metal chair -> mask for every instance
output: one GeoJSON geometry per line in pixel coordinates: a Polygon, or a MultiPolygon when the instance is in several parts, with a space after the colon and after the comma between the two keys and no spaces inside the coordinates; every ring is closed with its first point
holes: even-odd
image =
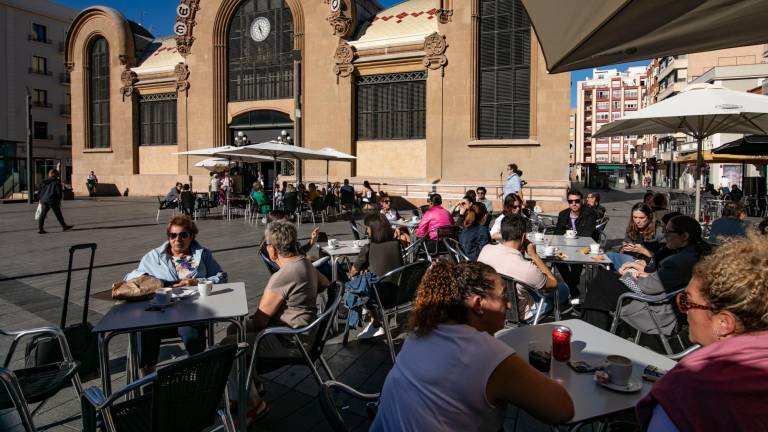
{"type": "Polygon", "coordinates": [[[373,290],[375,302],[373,309],[378,315],[384,330],[393,364],[396,357],[393,340],[389,326],[389,317],[394,316],[396,321],[398,314],[411,309],[411,304],[421,280],[432,263],[425,261],[418,261],[395,269],[381,276],[373,286],[373,290]]]}
{"type": "Polygon", "coordinates": [[[595,230],[599,233],[603,233],[610,219],[608,216],[604,216],[603,218],[596,223],[595,230]]]}
{"type": "Polygon", "coordinates": [[[353,191],[345,190],[340,190],[340,197],[339,202],[341,211],[349,211],[354,212],[355,206],[356,205],[355,200],[355,194],[353,191]]]}
{"type": "Polygon", "coordinates": [[[372,394],[362,393],[347,385],[337,381],[332,380],[324,382],[321,386],[318,393],[318,397],[322,411],[326,420],[329,424],[332,430],[336,432],[347,432],[351,430],[345,423],[332,393],[337,389],[356,399],[363,401],[369,401],[366,405],[366,410],[370,421],[374,419],[376,412],[376,407],[375,403],[380,397],[379,393],[372,394]]]}
{"type": "Polygon", "coordinates": [[[266,241],[260,247],[258,253],[259,256],[264,263],[270,273],[273,274],[279,270],[279,266],[275,262],[270,259],[268,254],[266,250],[266,241]]]}
{"type": "Polygon", "coordinates": [[[159,196],[157,196],[158,206],[158,208],[156,216],[156,223],[159,223],[159,217],[162,210],[171,210],[174,215],[175,215],[178,208],[178,205],[175,207],[168,206],[168,203],[163,199],[159,196]]]}
{"type": "MultiPolygon", "coordinates": [[[[219,418],[225,430],[234,432],[234,426],[228,409],[220,409],[222,400],[225,399],[225,387],[236,356],[241,355],[247,349],[245,345],[228,344],[216,347],[170,364],[143,378],[130,384],[107,397],[95,386],[84,391],[84,412],[87,408],[92,412],[101,413],[106,432],[188,432],[208,430],[219,418]],[[152,391],[140,396],[120,402],[123,397],[152,384],[152,391]]],[[[96,431],[95,415],[84,415],[84,431],[96,431]]]]}
{"type": "Polygon", "coordinates": [[[311,216],[313,224],[316,224],[316,216],[320,215],[321,223],[323,224],[325,223],[326,215],[324,202],[322,197],[317,197],[310,203],[310,208],[311,216]]]}
{"type": "Polygon", "coordinates": [[[324,346],[330,334],[331,322],[337,312],[343,293],[340,283],[333,281],[327,289],[327,299],[324,309],[313,322],[302,328],[276,327],[271,327],[263,330],[256,336],[251,353],[251,361],[247,377],[249,383],[254,373],[263,373],[274,370],[287,365],[306,365],[320,386],[324,383],[316,365],[318,361],[332,381],[335,378],[327,362],[322,354],[324,346]],[[285,336],[292,342],[294,347],[288,356],[282,357],[259,358],[258,353],[259,343],[267,336],[280,337],[285,336]],[[314,333],[314,339],[307,349],[302,341],[302,336],[307,337],[314,333]]]}
{"type": "Polygon", "coordinates": [[[353,236],[355,240],[359,240],[367,238],[367,231],[359,226],[355,220],[354,219],[350,219],[350,227],[352,231],[353,236]]]}
{"type": "MultiPolygon", "coordinates": [[[[524,325],[538,325],[544,313],[544,305],[546,293],[531,286],[512,277],[504,275],[500,275],[507,289],[507,297],[513,306],[507,313],[507,324],[515,326],[524,325]],[[519,301],[518,294],[518,288],[522,288],[525,291],[532,297],[537,300],[535,306],[536,311],[533,318],[528,320],[521,320],[519,316],[519,310],[518,305],[519,301]]],[[[555,320],[560,320],[560,312],[559,307],[560,303],[559,294],[559,289],[556,287],[552,289],[554,296],[554,304],[552,313],[555,320]]]]}
{"type": "MultiPolygon", "coordinates": [[[[656,305],[671,304],[675,310],[674,300],[678,293],[684,292],[685,287],[674,291],[657,295],[643,295],[632,292],[623,293],[619,296],[611,325],[610,332],[616,334],[619,322],[623,321],[636,330],[634,342],[638,344],[643,333],[629,322],[623,319],[622,314],[622,310],[627,300],[639,301],[646,305],[646,310],[657,332],[656,336],[658,337],[664,349],[667,356],[671,356],[675,354],[671,347],[668,338],[664,334],[658,321],[650,308],[651,305],[656,305]]],[[[676,339],[682,350],[687,348],[681,337],[681,332],[677,330],[676,334],[669,336],[676,339]]],[[[675,326],[680,330],[679,319],[675,326]]]]}
{"type": "Polygon", "coordinates": [[[443,241],[445,246],[452,255],[456,263],[465,262],[471,261],[464,251],[460,243],[456,239],[450,238],[444,238],[443,241]]]}
{"type": "MultiPolygon", "coordinates": [[[[33,418],[43,406],[48,399],[56,394],[71,383],[75,388],[77,399],[82,393],[82,385],[77,372],[80,364],[73,358],[63,331],[56,327],[43,327],[20,331],[5,331],[0,328],[0,335],[14,337],[0,370],[0,379],[8,392],[0,394],[0,410],[16,408],[25,431],[35,431],[33,418]],[[49,334],[58,340],[64,361],[41,366],[11,370],[10,365],[14,353],[23,337],[49,334]],[[30,413],[29,404],[38,404],[30,413]]],[[[76,416],[68,418],[64,422],[74,420],[76,416]]]]}
{"type": "Polygon", "coordinates": [[[417,261],[423,258],[432,263],[432,259],[427,250],[426,245],[426,237],[421,237],[412,242],[408,247],[403,250],[403,263],[412,263],[417,261]]]}
{"type": "Polygon", "coordinates": [[[448,249],[440,246],[446,244],[442,241],[448,238],[458,240],[458,236],[461,228],[455,225],[447,225],[445,226],[437,227],[430,229],[428,234],[423,237],[430,238],[433,231],[436,235],[434,241],[429,241],[425,244],[429,255],[431,255],[432,260],[437,259],[442,255],[445,255],[449,253],[448,249]]]}

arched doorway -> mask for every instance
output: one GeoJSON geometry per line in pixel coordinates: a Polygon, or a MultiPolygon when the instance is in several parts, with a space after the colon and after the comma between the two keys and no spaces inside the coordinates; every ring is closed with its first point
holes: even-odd
{"type": "MultiPolygon", "coordinates": [[[[235,116],[229,126],[229,144],[234,145],[236,135],[240,132],[244,133],[252,144],[274,140],[284,131],[293,136],[293,122],[288,114],[273,110],[253,110],[235,116]]],[[[278,173],[282,176],[293,175],[293,164],[289,162],[279,162],[275,164],[271,163],[252,164],[243,174],[246,190],[250,188],[250,184],[258,178],[259,171],[263,175],[266,190],[271,190],[276,167],[278,173]]]]}

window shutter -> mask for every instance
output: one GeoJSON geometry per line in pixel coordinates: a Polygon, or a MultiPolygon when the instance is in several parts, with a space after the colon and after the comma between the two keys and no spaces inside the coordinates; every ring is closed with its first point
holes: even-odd
{"type": "Polygon", "coordinates": [[[426,87],[426,72],[412,72],[393,74],[367,76],[359,77],[356,83],[356,94],[357,140],[419,139],[425,137],[426,87]]]}

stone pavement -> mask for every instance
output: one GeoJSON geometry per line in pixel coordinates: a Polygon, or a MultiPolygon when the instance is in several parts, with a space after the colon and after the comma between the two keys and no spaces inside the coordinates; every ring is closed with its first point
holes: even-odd
{"type": "MultiPolygon", "coordinates": [[[[63,202],[64,218],[76,228],[63,233],[52,214],[47,221],[49,234],[39,235],[33,218],[35,207],[25,204],[2,204],[0,210],[0,329],[22,329],[45,325],[58,325],[66,276],[68,246],[79,243],[94,242],[98,244],[94,268],[89,315],[90,322],[97,322],[114,303],[108,298],[111,284],[136,267],[142,255],[165,240],[165,224],[155,222],[157,203],[151,199],[119,198],[99,198],[63,202]]],[[[198,239],[204,246],[214,251],[214,256],[228,273],[230,281],[246,281],[249,310],[255,310],[269,274],[255,254],[264,230],[264,225],[250,225],[239,219],[228,221],[212,218],[198,221],[200,232],[198,239]]],[[[271,431],[294,430],[316,431],[329,429],[316,402],[317,386],[305,367],[288,367],[266,375],[267,398],[272,411],[251,430],[271,431]]],[[[379,392],[391,365],[384,342],[358,343],[352,335],[348,346],[342,346],[337,337],[326,346],[327,358],[337,379],[362,391],[379,392]]],[[[607,230],[610,239],[622,239],[629,207],[642,197],[643,190],[603,192],[603,203],[612,219],[607,230]]],[[[73,391],[64,391],[47,403],[36,420],[39,425],[62,419],[79,412],[79,403],[73,399],[73,391]]],[[[84,254],[76,256],[69,310],[71,324],[82,312],[87,262],[84,254]]],[[[126,339],[118,337],[110,344],[114,389],[125,383],[124,376],[126,339]]],[[[358,431],[368,429],[363,405],[351,402],[343,414],[358,431]]],[[[352,238],[347,222],[334,222],[323,225],[321,229],[331,237],[352,238]]],[[[549,430],[522,412],[518,425],[519,430],[549,430]]],[[[0,430],[14,423],[13,413],[0,414],[0,430]]],[[[163,346],[162,358],[181,354],[179,347],[163,346]]],[[[57,426],[53,430],[79,430],[79,421],[57,426]]],[[[301,224],[300,237],[307,238],[313,225],[301,224]]],[[[0,356],[4,356],[9,344],[7,337],[0,340],[0,356]]],[[[509,426],[518,414],[517,410],[509,409],[509,426]]],[[[17,354],[12,365],[19,367],[24,360],[17,354]]],[[[171,215],[165,211],[160,217],[161,223],[171,215]]],[[[217,335],[224,331],[224,326],[217,328],[217,335]]],[[[95,380],[84,385],[99,385],[95,380]]]]}

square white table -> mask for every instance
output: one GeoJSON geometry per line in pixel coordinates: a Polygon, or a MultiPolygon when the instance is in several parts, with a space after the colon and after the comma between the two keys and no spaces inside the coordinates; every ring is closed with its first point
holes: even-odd
{"type": "MultiPolygon", "coordinates": [[[[138,360],[136,337],[136,332],[147,330],[204,324],[209,324],[209,346],[212,345],[213,335],[210,327],[215,322],[230,322],[236,325],[238,332],[238,342],[245,342],[245,327],[243,321],[248,314],[247,300],[244,281],[235,283],[215,284],[209,297],[201,298],[196,295],[178,301],[160,311],[148,311],[150,301],[127,302],[115,305],[107,313],[95,326],[93,331],[98,337],[103,391],[107,397],[111,394],[111,379],[109,367],[109,355],[108,344],[111,339],[120,334],[129,333],[128,364],[126,368],[126,376],[129,382],[138,378],[138,360]]],[[[240,380],[240,400],[244,401],[247,397],[245,382],[247,368],[244,355],[238,361],[240,380]]],[[[237,405],[243,408],[239,413],[239,425],[245,425],[245,408],[247,404],[241,403],[237,405]]]]}
{"type": "MultiPolygon", "coordinates": [[[[599,243],[590,237],[585,236],[581,236],[574,238],[569,238],[564,235],[545,235],[543,241],[535,244],[544,244],[554,246],[567,246],[586,247],[594,243],[599,243]]],[[[528,233],[528,239],[534,243],[534,233],[528,233]]]]}
{"type": "Polygon", "coordinates": [[[555,361],[553,357],[549,376],[560,383],[566,390],[574,402],[575,414],[568,424],[578,428],[583,423],[632,408],[650,391],[652,384],[641,380],[643,369],[650,364],[666,370],[671,370],[677,363],[662,355],[635,344],[580,320],[567,320],[552,323],[501,330],[495,337],[511,346],[522,359],[528,361],[528,342],[536,340],[551,341],[552,330],[559,325],[567,326],[572,330],[571,345],[571,360],[582,360],[594,365],[601,365],[607,355],[616,354],[629,358],[633,363],[632,379],[643,381],[643,389],[634,393],[621,393],[604,388],[595,382],[593,373],[576,373],[564,362],[555,361]]]}
{"type": "Polygon", "coordinates": [[[323,246],[319,246],[321,252],[330,257],[332,272],[332,280],[338,280],[338,275],[337,262],[340,257],[345,256],[356,256],[361,251],[362,247],[368,244],[369,240],[365,239],[363,240],[339,240],[338,246],[334,248],[330,248],[327,243],[323,246]],[[357,241],[360,246],[356,247],[352,246],[354,241],[357,241]]]}

